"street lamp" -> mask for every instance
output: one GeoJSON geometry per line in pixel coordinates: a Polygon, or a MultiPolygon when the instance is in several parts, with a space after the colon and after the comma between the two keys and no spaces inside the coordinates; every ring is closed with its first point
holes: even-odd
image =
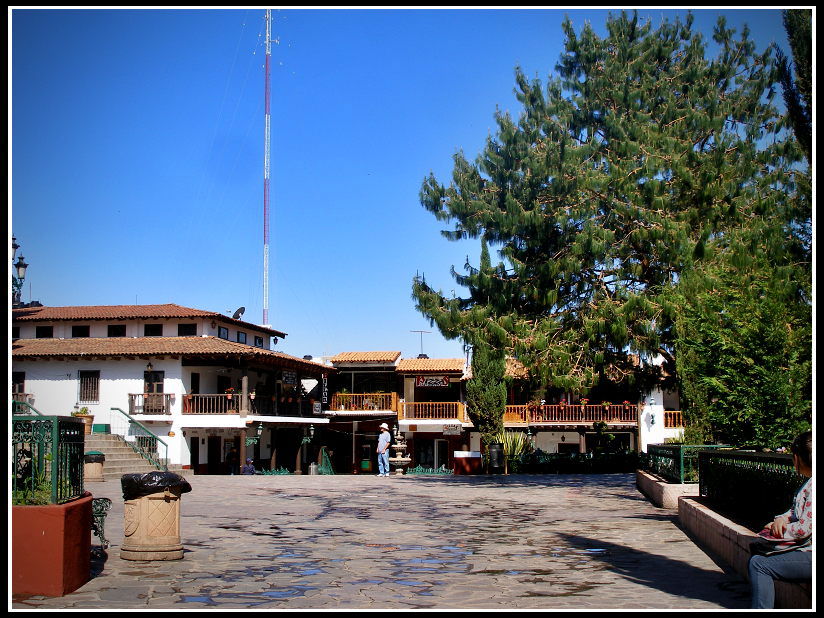
{"type": "Polygon", "coordinates": [[[16,238],[12,237],[12,248],[13,250],[12,261],[17,257],[17,262],[13,264],[15,270],[12,276],[12,299],[14,308],[21,307],[22,305],[21,301],[22,289],[28,265],[25,261],[23,255],[17,256],[17,251],[21,247],[16,242],[16,238]]]}

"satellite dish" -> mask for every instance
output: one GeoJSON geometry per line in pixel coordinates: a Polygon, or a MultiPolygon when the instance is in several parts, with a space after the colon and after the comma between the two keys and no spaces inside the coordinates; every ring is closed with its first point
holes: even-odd
{"type": "Polygon", "coordinates": [[[239,319],[243,315],[245,311],[245,307],[242,306],[236,310],[232,317],[234,319],[239,319]]]}

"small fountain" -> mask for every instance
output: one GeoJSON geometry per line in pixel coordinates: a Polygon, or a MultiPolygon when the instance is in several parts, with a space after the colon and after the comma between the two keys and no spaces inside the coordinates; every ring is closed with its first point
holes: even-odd
{"type": "Polygon", "coordinates": [[[401,475],[405,474],[405,470],[411,462],[411,457],[404,454],[407,448],[405,437],[398,431],[397,424],[394,428],[393,434],[395,437],[395,444],[391,445],[395,452],[395,456],[388,458],[390,465],[394,466],[396,475],[401,475]]]}

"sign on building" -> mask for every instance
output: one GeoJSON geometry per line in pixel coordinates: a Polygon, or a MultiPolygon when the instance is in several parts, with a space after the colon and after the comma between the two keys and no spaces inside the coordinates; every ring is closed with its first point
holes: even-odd
{"type": "Polygon", "coordinates": [[[297,384],[297,374],[295,371],[283,370],[282,373],[282,380],[284,384],[294,385],[297,384]]]}
{"type": "Polygon", "coordinates": [[[443,435],[460,435],[462,432],[462,425],[458,424],[444,424],[443,427],[443,435]]]}
{"type": "Polygon", "coordinates": [[[449,376],[416,376],[416,387],[422,387],[426,388],[435,387],[449,387],[449,376]]]}

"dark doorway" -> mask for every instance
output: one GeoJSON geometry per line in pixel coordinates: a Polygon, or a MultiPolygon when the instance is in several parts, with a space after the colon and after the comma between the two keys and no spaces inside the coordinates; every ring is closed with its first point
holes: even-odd
{"type": "Polygon", "coordinates": [[[207,470],[208,474],[221,474],[221,459],[222,455],[221,451],[222,439],[220,436],[209,436],[207,446],[207,470]]]}
{"type": "Polygon", "coordinates": [[[200,459],[199,452],[200,443],[201,437],[190,437],[190,467],[196,475],[200,473],[199,466],[200,459]]]}

